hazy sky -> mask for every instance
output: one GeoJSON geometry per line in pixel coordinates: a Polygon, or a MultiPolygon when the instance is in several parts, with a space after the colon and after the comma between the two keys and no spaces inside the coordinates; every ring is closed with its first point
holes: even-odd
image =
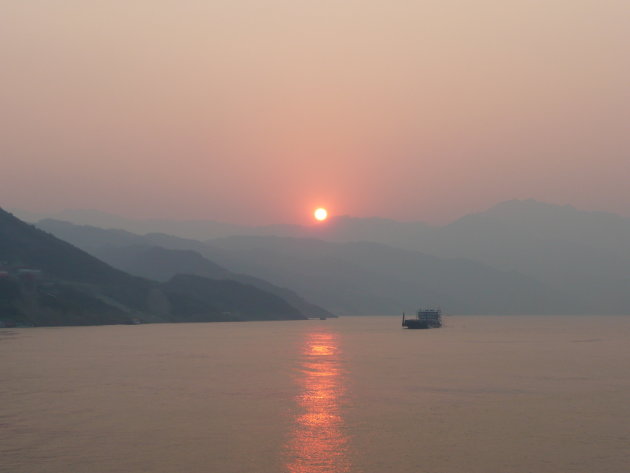
{"type": "Polygon", "coordinates": [[[529,198],[630,215],[630,3],[626,0],[441,0],[429,1],[317,0],[0,0],[0,206],[50,212],[66,208],[94,208],[130,216],[200,218],[246,223],[305,222],[314,206],[327,205],[332,213],[440,222],[512,198],[529,198]]]}

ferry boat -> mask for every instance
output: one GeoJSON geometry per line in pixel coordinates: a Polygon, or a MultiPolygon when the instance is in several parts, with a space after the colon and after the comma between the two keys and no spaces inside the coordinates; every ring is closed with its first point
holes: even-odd
{"type": "Polygon", "coordinates": [[[402,319],[402,327],[410,329],[421,329],[438,328],[442,326],[442,312],[440,308],[428,308],[424,309],[421,309],[417,311],[415,319],[406,319],[404,312],[402,319]]]}

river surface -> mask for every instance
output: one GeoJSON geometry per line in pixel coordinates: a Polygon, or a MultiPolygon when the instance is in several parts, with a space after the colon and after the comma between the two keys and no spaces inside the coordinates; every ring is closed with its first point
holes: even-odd
{"type": "Polygon", "coordinates": [[[13,473],[196,472],[229,473],[412,473],[507,473],[630,472],[630,317],[584,316],[526,317],[450,316],[442,329],[406,331],[395,317],[348,317],[323,321],[264,322],[14,329],[0,329],[0,471],[13,473]]]}

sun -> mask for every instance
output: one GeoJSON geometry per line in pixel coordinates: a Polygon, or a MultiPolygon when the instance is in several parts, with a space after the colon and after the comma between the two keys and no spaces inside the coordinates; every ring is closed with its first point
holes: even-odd
{"type": "Polygon", "coordinates": [[[314,218],[318,221],[323,221],[327,219],[328,217],[328,213],[326,209],[324,208],[317,208],[314,212],[314,218]]]}

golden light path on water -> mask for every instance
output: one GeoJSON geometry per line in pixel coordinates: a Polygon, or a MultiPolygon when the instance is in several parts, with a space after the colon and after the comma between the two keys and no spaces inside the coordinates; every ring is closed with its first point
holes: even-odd
{"type": "Polygon", "coordinates": [[[297,399],[297,409],[292,430],[286,448],[288,473],[316,473],[331,472],[342,473],[351,471],[351,464],[348,453],[349,440],[344,428],[344,420],[341,414],[340,401],[344,392],[343,371],[340,358],[339,335],[334,333],[320,331],[307,333],[304,340],[298,382],[300,390],[297,399]]]}

